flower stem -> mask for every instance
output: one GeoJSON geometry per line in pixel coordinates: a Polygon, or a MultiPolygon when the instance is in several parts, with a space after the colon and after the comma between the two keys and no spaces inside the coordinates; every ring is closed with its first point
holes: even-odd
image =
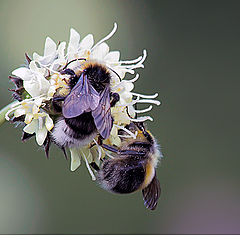
{"type": "Polygon", "coordinates": [[[0,126],[6,121],[5,116],[5,115],[9,109],[10,109],[12,105],[13,105],[18,101],[15,101],[11,103],[6,106],[0,110],[0,126]]]}

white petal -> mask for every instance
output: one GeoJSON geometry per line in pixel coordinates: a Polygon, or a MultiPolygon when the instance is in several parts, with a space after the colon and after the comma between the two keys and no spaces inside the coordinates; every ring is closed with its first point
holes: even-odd
{"type": "Polygon", "coordinates": [[[39,72],[39,68],[37,66],[35,61],[31,61],[29,65],[30,70],[33,72],[38,73],[39,72]]]}
{"type": "Polygon", "coordinates": [[[32,74],[31,70],[25,67],[21,67],[17,69],[15,69],[12,73],[12,74],[24,80],[24,81],[28,81],[31,80],[32,76],[32,74]]]}
{"type": "Polygon", "coordinates": [[[38,129],[37,127],[36,132],[36,140],[39,146],[40,145],[41,147],[41,144],[42,146],[47,136],[47,132],[48,132],[46,128],[46,127],[43,126],[41,129],[38,129]]]}
{"type": "Polygon", "coordinates": [[[51,116],[47,115],[45,121],[45,125],[48,131],[50,131],[53,127],[54,126],[53,121],[50,117],[51,116]]]}
{"type": "Polygon", "coordinates": [[[25,117],[24,123],[25,122],[26,124],[30,124],[33,118],[33,114],[31,113],[27,113],[25,117]]]}
{"type": "Polygon", "coordinates": [[[115,136],[117,137],[112,137],[111,140],[112,145],[114,145],[118,147],[122,146],[121,145],[121,140],[119,136],[115,136]]]}
{"type": "Polygon", "coordinates": [[[136,114],[134,107],[131,105],[129,106],[128,107],[128,112],[131,117],[134,118],[136,114]]]}
{"type": "Polygon", "coordinates": [[[26,125],[23,129],[24,132],[31,134],[35,133],[36,130],[38,126],[38,122],[35,118],[31,123],[26,125]]]}
{"type": "Polygon", "coordinates": [[[72,28],[70,30],[70,36],[69,43],[67,51],[68,53],[78,49],[80,38],[80,36],[78,32],[72,28]]]}
{"type": "Polygon", "coordinates": [[[35,61],[39,61],[44,57],[41,56],[35,52],[33,54],[33,60],[35,61]]]}
{"type": "Polygon", "coordinates": [[[40,94],[40,87],[38,82],[34,81],[24,81],[23,84],[24,87],[27,92],[33,97],[39,96],[40,94]]]}
{"type": "Polygon", "coordinates": [[[71,168],[70,166],[71,171],[75,171],[80,165],[81,164],[81,160],[78,150],[75,148],[70,148],[69,151],[70,149],[71,157],[71,168]]]}
{"type": "Polygon", "coordinates": [[[44,94],[46,95],[49,89],[50,85],[49,81],[45,79],[46,78],[42,75],[38,73],[36,73],[32,79],[31,81],[25,81],[24,80],[23,85],[26,90],[32,97],[36,97],[41,95],[44,94]]]}
{"type": "Polygon", "coordinates": [[[94,43],[93,35],[92,34],[88,34],[87,36],[83,38],[83,39],[80,43],[79,48],[82,49],[91,49],[94,43]]]}
{"type": "Polygon", "coordinates": [[[43,99],[41,98],[37,98],[33,101],[35,102],[33,103],[39,107],[42,103],[43,99]]]}
{"type": "Polygon", "coordinates": [[[124,82],[124,87],[125,91],[131,92],[129,91],[133,90],[134,86],[134,84],[130,82],[126,82],[128,81],[124,82]]]}
{"type": "Polygon", "coordinates": [[[64,58],[64,51],[66,47],[66,42],[61,42],[59,46],[58,45],[58,50],[57,51],[60,58],[64,58]]]}
{"type": "Polygon", "coordinates": [[[56,91],[56,86],[50,86],[49,90],[48,91],[47,96],[52,97],[53,97],[53,96],[56,91]]]}
{"type": "Polygon", "coordinates": [[[105,42],[103,43],[102,43],[93,50],[90,56],[93,59],[98,59],[103,60],[105,56],[106,56],[109,51],[109,47],[105,42]]]}
{"type": "Polygon", "coordinates": [[[120,57],[120,52],[118,51],[113,51],[109,52],[105,57],[104,60],[107,62],[118,62],[120,57]]]}
{"type": "Polygon", "coordinates": [[[118,129],[114,124],[110,133],[110,135],[115,137],[118,136],[118,129]]]}
{"type": "Polygon", "coordinates": [[[49,37],[47,37],[45,42],[44,55],[45,56],[51,55],[55,53],[56,51],[56,47],[57,47],[55,42],[49,37]]]}
{"type": "Polygon", "coordinates": [[[120,98],[119,103],[121,105],[125,105],[126,103],[130,103],[132,100],[132,94],[130,92],[124,91],[124,92],[120,94],[120,98]]]}
{"type": "Polygon", "coordinates": [[[122,80],[124,78],[126,73],[125,69],[124,69],[120,67],[114,67],[113,70],[117,72],[117,73],[120,77],[122,80]]]}
{"type": "Polygon", "coordinates": [[[91,147],[90,151],[91,151],[92,158],[93,158],[95,163],[98,165],[100,164],[101,153],[101,149],[98,145],[94,145],[96,146],[91,147]]]}
{"type": "Polygon", "coordinates": [[[85,147],[81,148],[82,153],[84,153],[84,155],[85,155],[88,162],[90,163],[94,160],[93,159],[90,149],[88,147],[85,147]]]}
{"type": "Polygon", "coordinates": [[[38,79],[38,80],[40,83],[41,88],[40,90],[40,94],[47,94],[48,90],[49,90],[50,84],[48,80],[44,77],[43,76],[39,76],[38,79]]]}

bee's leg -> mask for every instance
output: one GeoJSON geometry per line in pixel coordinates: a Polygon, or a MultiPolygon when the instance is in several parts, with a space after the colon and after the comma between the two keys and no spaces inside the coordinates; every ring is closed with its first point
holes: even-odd
{"type": "Polygon", "coordinates": [[[66,69],[69,64],[73,62],[78,60],[82,60],[86,61],[88,59],[84,58],[76,58],[78,59],[74,59],[67,63],[63,68],[63,70],[66,69]]]}
{"type": "Polygon", "coordinates": [[[69,81],[70,79],[69,85],[71,89],[75,86],[79,79],[79,78],[72,69],[67,68],[65,69],[60,72],[61,74],[65,74],[70,75],[69,81]]]}
{"type": "Polygon", "coordinates": [[[23,131],[21,139],[23,142],[31,138],[31,137],[35,136],[35,132],[34,134],[30,134],[23,131]]]}
{"type": "Polygon", "coordinates": [[[111,99],[112,97],[110,104],[111,107],[114,107],[116,103],[120,100],[120,97],[118,93],[111,93],[111,99]]]}
{"type": "Polygon", "coordinates": [[[120,150],[108,145],[104,144],[100,145],[105,149],[109,151],[113,152],[119,155],[142,155],[140,156],[145,155],[145,152],[138,151],[132,150],[120,150]]]}
{"type": "Polygon", "coordinates": [[[75,76],[75,72],[71,69],[67,68],[63,70],[60,72],[60,73],[64,75],[65,74],[73,76],[75,76]]]}
{"type": "Polygon", "coordinates": [[[52,105],[55,111],[57,112],[61,112],[62,110],[62,103],[65,99],[65,97],[53,97],[52,100],[52,105]]]}
{"type": "Polygon", "coordinates": [[[90,165],[94,170],[99,171],[100,169],[96,163],[95,162],[91,162],[90,165]]]}
{"type": "Polygon", "coordinates": [[[66,151],[64,147],[61,147],[61,151],[62,150],[66,160],[68,160],[66,151]]]}
{"type": "Polygon", "coordinates": [[[141,152],[133,150],[120,150],[111,146],[107,145],[108,144],[103,144],[103,140],[101,136],[99,136],[98,140],[98,144],[103,148],[111,152],[115,153],[119,155],[139,155],[141,156],[146,154],[143,152],[141,152]]]}
{"type": "Polygon", "coordinates": [[[49,132],[45,140],[43,146],[44,144],[44,150],[47,158],[49,158],[49,151],[51,143],[50,137],[49,136],[49,132]]]}

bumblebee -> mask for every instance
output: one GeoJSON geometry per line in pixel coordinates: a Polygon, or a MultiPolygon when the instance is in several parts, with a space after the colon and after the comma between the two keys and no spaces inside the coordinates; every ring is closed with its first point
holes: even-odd
{"type": "MultiPolygon", "coordinates": [[[[101,186],[106,190],[114,193],[125,194],[134,192],[138,190],[142,190],[144,205],[149,209],[153,210],[156,208],[161,191],[159,180],[157,179],[156,170],[157,164],[161,156],[158,144],[150,132],[146,131],[142,123],[138,123],[138,134],[136,139],[129,140],[127,137],[119,149],[103,144],[102,147],[114,154],[113,158],[104,159],[99,168],[94,162],[92,166],[97,172],[97,179],[101,186]]],[[[132,132],[137,129],[135,124],[131,123],[129,126],[132,132]]]]}
{"type": "Polygon", "coordinates": [[[53,97],[53,105],[56,111],[61,112],[62,116],[57,120],[51,136],[53,142],[63,149],[66,147],[80,147],[86,145],[92,141],[97,136],[98,132],[103,139],[108,138],[113,124],[113,117],[112,119],[110,108],[115,105],[119,98],[119,94],[111,92],[110,87],[111,75],[109,69],[103,64],[93,61],[86,61],[86,59],[76,59],[66,64],[68,65],[77,60],[83,60],[83,62],[76,64],[71,68],[66,68],[60,73],[69,76],[69,80],[68,82],[70,89],[70,93],[66,96],[61,96],[57,95],[53,97]]]}

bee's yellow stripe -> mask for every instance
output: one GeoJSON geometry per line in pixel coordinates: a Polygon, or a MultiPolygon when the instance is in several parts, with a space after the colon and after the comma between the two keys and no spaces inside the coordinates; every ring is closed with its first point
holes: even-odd
{"type": "Polygon", "coordinates": [[[142,189],[148,186],[152,180],[154,176],[155,172],[155,170],[153,164],[150,162],[148,162],[146,166],[146,172],[145,179],[142,185],[142,189]]]}

